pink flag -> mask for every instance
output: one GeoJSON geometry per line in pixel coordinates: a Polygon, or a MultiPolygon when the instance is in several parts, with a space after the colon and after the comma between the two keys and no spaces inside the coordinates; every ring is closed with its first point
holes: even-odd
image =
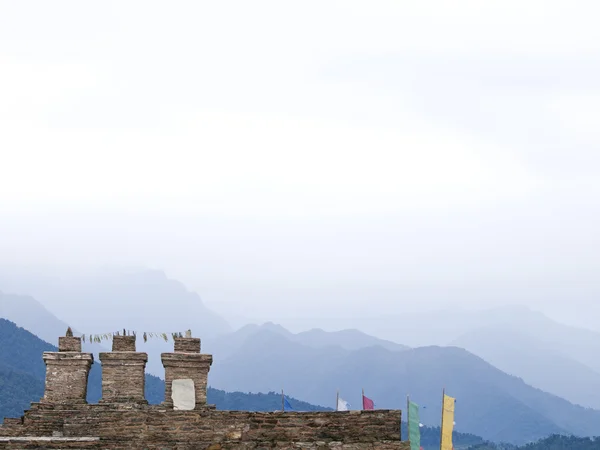
{"type": "Polygon", "coordinates": [[[363,409],[366,410],[374,410],[374,404],[373,400],[372,400],[367,397],[363,395],[363,409]]]}

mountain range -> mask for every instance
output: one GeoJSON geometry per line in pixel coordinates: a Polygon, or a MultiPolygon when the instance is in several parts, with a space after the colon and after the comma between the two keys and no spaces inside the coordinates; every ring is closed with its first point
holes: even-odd
{"type": "Polygon", "coordinates": [[[228,390],[234,388],[251,392],[261,392],[283,388],[292,395],[313,403],[329,406],[334,406],[337,391],[355,407],[359,407],[362,388],[379,408],[402,408],[406,401],[406,394],[422,406],[421,421],[428,425],[438,424],[441,405],[442,386],[446,388],[448,394],[457,398],[457,427],[462,431],[480,435],[485,439],[515,443],[529,442],[554,433],[571,433],[588,437],[599,433],[600,411],[584,408],[525,384],[521,379],[504,373],[480,358],[461,348],[432,346],[395,351],[378,346],[350,350],[335,346],[315,348],[290,340],[269,326],[246,337],[243,344],[224,358],[215,359],[211,373],[211,384],[216,388],[228,390]]]}
{"type": "MultiPolygon", "coordinates": [[[[55,346],[46,343],[27,331],[4,319],[0,319],[0,388],[0,417],[19,417],[32,401],[37,401],[42,395],[44,366],[38,352],[57,350],[55,346]]],[[[455,432],[453,436],[454,449],[459,450],[589,450],[597,448],[599,440],[566,436],[554,435],[523,447],[518,447],[508,444],[494,444],[475,435],[455,432]]],[[[250,394],[239,392],[226,392],[209,388],[208,393],[208,402],[216,404],[219,409],[268,411],[280,409],[281,395],[273,392],[263,394],[250,394]]],[[[439,448],[440,427],[425,427],[421,427],[421,443],[424,450],[433,450],[439,448]]],[[[164,389],[163,381],[148,374],[146,381],[147,387],[146,394],[151,403],[160,403],[164,389]]],[[[98,364],[94,364],[89,383],[90,394],[87,399],[93,403],[99,398],[100,386],[100,372],[98,364]]],[[[322,408],[288,397],[295,410],[324,410],[322,408]]],[[[402,435],[407,436],[406,422],[402,422],[402,435]]]]}
{"type": "Polygon", "coordinates": [[[413,313],[376,319],[364,318],[365,329],[377,329],[377,335],[415,347],[436,345],[461,347],[478,356],[505,372],[523,379],[526,383],[585,407],[600,409],[600,361],[597,357],[600,352],[600,333],[560,323],[537,311],[521,306],[506,306],[484,310],[469,310],[459,309],[413,313]]]}
{"type": "MultiPolygon", "coordinates": [[[[204,306],[198,294],[188,291],[182,283],[168,278],[163,272],[152,270],[113,270],[105,269],[70,278],[63,276],[48,276],[26,271],[0,272],[0,311],[0,315],[32,331],[51,343],[70,326],[76,335],[105,334],[125,328],[142,332],[164,333],[183,332],[190,328],[204,338],[211,338],[231,331],[227,321],[204,306]]],[[[144,349],[149,355],[148,372],[160,377],[163,372],[159,354],[170,351],[170,345],[160,340],[149,340],[144,349]]],[[[98,352],[106,350],[102,344],[88,344],[83,347],[97,356],[98,352]]]]}
{"type": "MultiPolygon", "coordinates": [[[[585,364],[582,360],[592,363],[585,358],[577,358],[572,351],[563,349],[554,342],[545,340],[527,331],[515,330],[508,332],[502,327],[491,327],[473,330],[452,341],[452,345],[464,348],[507,373],[522,377],[524,381],[543,390],[557,395],[582,406],[600,409],[600,372],[585,364]]],[[[581,345],[578,340],[572,338],[572,346],[581,345]]],[[[568,332],[562,332],[561,336],[567,336],[568,332]]],[[[593,338],[600,339],[600,335],[593,338]]]]}
{"type": "MultiPolygon", "coordinates": [[[[413,348],[353,330],[332,332],[316,329],[294,334],[277,324],[247,325],[232,333],[223,319],[215,320],[216,326],[206,326],[216,315],[210,311],[200,318],[193,311],[204,311],[200,298],[159,272],[106,273],[78,281],[73,288],[66,280],[37,282],[27,293],[38,292],[53,284],[55,292],[71,293],[67,298],[75,304],[73,293],[91,293],[83,296],[82,304],[91,305],[89,313],[71,312],[74,322],[82,314],[88,316],[83,322],[85,328],[102,304],[101,298],[115,293],[121,302],[105,302],[111,312],[104,312],[99,323],[109,319],[113,329],[151,330],[159,322],[143,322],[147,315],[142,308],[138,318],[119,311],[133,311],[131,304],[143,304],[144,294],[151,290],[155,293],[150,305],[166,304],[162,308],[170,312],[173,306],[184,312],[179,318],[178,330],[191,328],[203,338],[203,351],[215,355],[209,381],[212,387],[225,391],[278,392],[283,388],[290,395],[321,407],[333,407],[337,391],[356,408],[360,406],[360,393],[362,389],[382,408],[404,408],[407,393],[422,406],[422,422],[433,427],[439,422],[442,386],[451,395],[457,397],[457,429],[492,440],[518,443],[528,442],[555,433],[572,433],[583,436],[599,435],[600,412],[586,407],[596,406],[599,400],[592,389],[598,384],[598,365],[591,356],[600,341],[593,331],[574,329],[557,323],[538,313],[521,308],[464,314],[454,330],[449,325],[442,329],[449,341],[447,346],[431,345],[413,348]],[[555,334],[560,334],[569,345],[559,341],[555,334]],[[171,295],[178,299],[172,304],[169,300],[171,295]]],[[[77,324],[58,319],[54,314],[55,309],[62,310],[56,302],[48,309],[30,295],[0,294],[0,314],[51,342],[64,333],[67,324],[79,329],[77,324]]],[[[160,377],[164,374],[159,354],[170,349],[171,343],[149,341],[141,350],[149,353],[149,373],[160,377]]],[[[102,346],[86,344],[86,350],[96,353],[103,350],[102,346]]],[[[0,284],[2,288],[28,283],[14,281],[9,286],[0,284]]],[[[430,326],[423,326],[422,334],[426,336],[430,326]]],[[[457,312],[447,317],[455,320],[457,312]]]]}

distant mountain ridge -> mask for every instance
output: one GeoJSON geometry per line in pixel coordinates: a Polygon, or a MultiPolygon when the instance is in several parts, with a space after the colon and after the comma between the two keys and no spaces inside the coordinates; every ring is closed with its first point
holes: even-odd
{"type": "Polygon", "coordinates": [[[238,350],[253,336],[266,332],[281,336],[288,340],[313,348],[338,347],[345,350],[356,350],[376,346],[380,346],[391,351],[401,351],[408,350],[407,346],[374,337],[353,329],[330,332],[319,329],[314,329],[298,333],[292,333],[280,325],[269,322],[259,325],[253,324],[247,325],[232,333],[226,334],[213,339],[204,339],[203,347],[206,351],[215,355],[222,360],[238,350]]]}
{"type": "Polygon", "coordinates": [[[149,328],[154,331],[175,331],[190,324],[188,319],[194,316],[197,328],[202,328],[205,336],[214,336],[232,331],[227,321],[212,311],[205,307],[198,294],[190,291],[181,283],[166,276],[163,271],[144,269],[121,271],[115,269],[92,272],[84,275],[69,278],[61,277],[44,277],[23,272],[13,278],[0,273],[0,291],[15,293],[32,297],[65,322],[84,333],[98,333],[121,329],[125,326],[132,328],[149,328]],[[161,311],[161,315],[149,315],[148,311],[161,311]]]}
{"type": "MultiPolygon", "coordinates": [[[[97,271],[69,278],[55,276],[51,277],[16,271],[9,276],[0,272],[0,291],[22,294],[0,297],[0,315],[3,309],[2,303],[9,303],[10,316],[0,316],[9,318],[51,341],[59,334],[63,334],[67,323],[75,330],[87,335],[109,333],[126,328],[141,332],[145,331],[161,333],[182,332],[188,329],[201,334],[204,339],[228,333],[231,329],[225,319],[208,309],[197,294],[186,289],[182,283],[168,278],[163,272],[155,270],[133,269],[122,271],[117,269],[97,271]],[[27,317],[42,309],[46,312],[38,323],[27,317]],[[22,299],[29,299],[26,303],[20,304],[22,299]],[[63,330],[57,334],[58,327],[63,330]],[[60,322],[54,315],[61,317],[60,322]],[[37,301],[32,303],[32,296],[37,301]]],[[[149,356],[148,371],[156,375],[162,375],[161,353],[169,350],[169,345],[158,340],[151,340],[145,345],[149,356]]],[[[101,346],[92,345],[86,347],[96,354],[101,346]]]]}
{"type": "MultiPolygon", "coordinates": [[[[194,302],[198,297],[160,272],[132,270],[124,274],[111,272],[100,277],[88,278],[71,287],[54,289],[51,298],[62,292],[71,293],[67,300],[77,308],[91,307],[85,315],[87,321],[98,312],[108,314],[102,308],[112,311],[113,329],[132,328],[170,332],[168,325],[159,329],[159,320],[146,325],[144,308],[128,310],[127,298],[142,299],[145,292],[155,292],[148,306],[164,304],[167,324],[172,311],[185,319],[185,325],[203,338],[202,351],[215,354],[210,380],[212,385],[227,391],[278,392],[282,387],[291,395],[325,407],[333,407],[337,388],[357,408],[360,404],[360,392],[363,387],[379,407],[403,408],[407,392],[423,407],[423,421],[433,426],[439,421],[439,391],[443,385],[460,400],[460,411],[469,411],[470,416],[458,418],[459,428],[495,441],[526,442],[553,433],[571,433],[588,436],[600,434],[598,411],[577,407],[558,397],[567,397],[569,401],[594,406],[599,399],[594,388],[598,384],[596,351],[600,352],[600,334],[559,324],[527,308],[510,308],[467,314],[461,320],[459,311],[438,317],[447,325],[441,330],[449,336],[458,334],[450,347],[433,346],[412,348],[368,335],[358,330],[331,332],[316,329],[294,334],[277,324],[249,325],[228,333],[219,324],[211,331],[202,328],[213,319],[210,314],[199,317],[185,305],[203,308],[194,302]],[[93,291],[86,301],[77,301],[78,294],[93,291]],[[543,388],[554,396],[527,385],[543,388]],[[171,295],[178,299],[175,303],[168,302],[171,295]],[[114,317],[128,323],[116,323],[114,317]]],[[[0,293],[0,314],[53,341],[66,330],[66,325],[32,297],[0,293]]],[[[164,373],[159,354],[171,350],[171,344],[152,340],[143,346],[150,355],[148,369],[159,377],[164,373]]],[[[420,327],[422,336],[437,324],[417,324],[407,321],[400,328],[420,327]]],[[[38,290],[57,283],[46,280],[33,286],[38,290]]],[[[147,384],[162,395],[158,379],[147,384]]],[[[99,368],[95,365],[90,378],[99,380],[99,368]]],[[[8,375],[14,376],[16,367],[2,367],[8,375]]],[[[87,328],[86,332],[109,331],[98,326],[96,330],[87,328]]],[[[97,353],[100,348],[87,345],[87,349],[97,353]]]]}
{"type": "Polygon", "coordinates": [[[404,408],[407,394],[424,407],[421,414],[422,422],[428,425],[438,424],[441,405],[441,389],[445,386],[449,394],[457,398],[457,427],[462,431],[480,435],[485,439],[518,443],[533,441],[553,433],[570,433],[586,436],[596,435],[600,427],[600,411],[585,409],[527,385],[521,380],[504,373],[478,357],[461,348],[432,346],[394,352],[378,346],[352,350],[331,346],[315,348],[291,340],[277,330],[265,329],[248,336],[243,344],[223,359],[215,359],[211,373],[213,386],[226,390],[235,386],[243,391],[256,392],[274,390],[283,386],[290,394],[316,404],[334,406],[336,390],[356,408],[360,406],[360,393],[363,387],[379,408],[404,408]]]}
{"type": "Polygon", "coordinates": [[[574,403],[587,407],[600,408],[600,373],[576,359],[556,348],[555,344],[546,342],[525,331],[515,330],[507,333],[505,327],[489,327],[477,329],[464,334],[453,342],[454,345],[464,348],[486,360],[491,364],[508,373],[522,377],[524,381],[541,389],[564,398],[574,403]]]}
{"type": "MultiPolygon", "coordinates": [[[[33,330],[43,341],[50,342],[56,339],[57,336],[63,335],[69,326],[68,324],[59,319],[34,298],[30,296],[7,294],[0,291],[0,318],[6,319],[27,330],[33,330]]],[[[99,352],[107,350],[105,346],[95,343],[89,342],[89,340],[83,344],[84,351],[93,353],[97,356],[99,352]]],[[[75,335],[80,336],[81,334],[76,328],[72,328],[75,335]]]]}
{"type": "MultiPolygon", "coordinates": [[[[597,357],[600,352],[600,332],[562,324],[538,311],[522,306],[506,306],[483,310],[465,310],[459,309],[405,314],[401,317],[393,316],[378,323],[380,335],[391,336],[395,340],[415,346],[432,345],[447,345],[461,347],[482,358],[503,371],[523,379],[526,383],[585,407],[600,409],[600,361],[597,357]],[[388,328],[389,324],[402,321],[402,327],[388,328]]],[[[369,319],[364,321],[369,326],[369,319]]]]}

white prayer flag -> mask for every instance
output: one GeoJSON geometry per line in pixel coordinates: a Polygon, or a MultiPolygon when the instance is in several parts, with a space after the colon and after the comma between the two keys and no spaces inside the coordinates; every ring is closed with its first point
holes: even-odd
{"type": "Polygon", "coordinates": [[[349,411],[350,404],[346,401],[338,397],[337,404],[337,410],[340,411],[349,411]]]}

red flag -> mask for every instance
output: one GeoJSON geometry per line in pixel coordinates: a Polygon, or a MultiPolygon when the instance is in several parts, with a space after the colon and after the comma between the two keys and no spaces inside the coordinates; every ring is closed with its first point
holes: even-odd
{"type": "Polygon", "coordinates": [[[374,404],[373,400],[372,400],[367,397],[363,395],[363,409],[366,410],[374,410],[374,404]]]}

